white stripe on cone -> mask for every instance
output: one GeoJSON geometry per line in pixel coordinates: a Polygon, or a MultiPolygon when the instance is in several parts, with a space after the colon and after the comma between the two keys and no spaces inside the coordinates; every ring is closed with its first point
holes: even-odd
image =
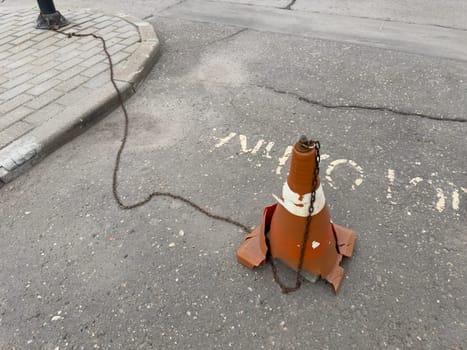
{"type": "MultiPolygon", "coordinates": [[[[273,197],[288,211],[292,214],[298,216],[305,217],[309,217],[309,209],[310,205],[311,193],[308,193],[301,196],[297,193],[293,192],[290,188],[287,182],[285,182],[283,187],[282,194],[282,198],[278,198],[277,196],[273,194],[273,197]]],[[[324,193],[321,184],[315,192],[315,200],[314,202],[312,216],[316,215],[324,208],[325,204],[325,198],[324,193]]]]}

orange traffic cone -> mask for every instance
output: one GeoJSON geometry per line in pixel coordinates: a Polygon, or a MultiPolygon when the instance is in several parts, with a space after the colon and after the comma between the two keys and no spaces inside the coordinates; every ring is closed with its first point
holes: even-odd
{"type": "Polygon", "coordinates": [[[319,179],[319,143],[308,140],[303,136],[295,145],[293,150],[289,175],[287,181],[283,187],[281,199],[276,197],[278,203],[265,208],[263,216],[262,224],[246,237],[244,242],[237,251],[237,258],[239,262],[251,269],[264,263],[267,258],[280,260],[297,271],[297,285],[293,288],[287,288],[278,281],[274,264],[271,260],[276,280],[285,292],[298,289],[300,285],[300,275],[302,270],[325,279],[332,284],[337,295],[344,276],[344,269],[340,266],[343,256],[351,258],[356,238],[356,233],[331,222],[330,214],[319,179]]]}

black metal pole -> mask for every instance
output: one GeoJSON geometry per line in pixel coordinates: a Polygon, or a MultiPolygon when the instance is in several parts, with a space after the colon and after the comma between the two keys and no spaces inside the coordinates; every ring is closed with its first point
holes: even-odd
{"type": "Polygon", "coordinates": [[[37,19],[36,24],[36,29],[56,29],[60,28],[69,24],[67,20],[61,13],[56,10],[53,0],[37,0],[40,9],[40,13],[37,19]]]}
{"type": "Polygon", "coordinates": [[[43,14],[52,14],[56,12],[56,9],[53,0],[38,0],[38,4],[41,12],[43,14]]]}

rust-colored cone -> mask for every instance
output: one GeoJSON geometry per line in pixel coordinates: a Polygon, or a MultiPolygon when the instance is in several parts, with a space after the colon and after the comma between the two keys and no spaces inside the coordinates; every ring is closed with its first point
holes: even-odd
{"type": "Polygon", "coordinates": [[[343,256],[351,258],[353,251],[357,233],[331,222],[329,209],[325,201],[325,197],[318,178],[313,182],[317,165],[317,151],[315,147],[308,147],[300,141],[293,148],[290,171],[287,181],[284,185],[281,198],[276,198],[278,203],[265,208],[261,225],[251,233],[237,251],[237,258],[239,262],[251,269],[265,262],[268,251],[266,240],[268,234],[269,240],[270,254],[272,258],[279,259],[294,269],[298,269],[309,209],[311,192],[315,191],[315,198],[309,232],[309,236],[305,250],[302,270],[325,279],[332,284],[337,295],[344,276],[344,269],[340,266],[343,256]],[[314,182],[316,188],[312,188],[314,182]]]}

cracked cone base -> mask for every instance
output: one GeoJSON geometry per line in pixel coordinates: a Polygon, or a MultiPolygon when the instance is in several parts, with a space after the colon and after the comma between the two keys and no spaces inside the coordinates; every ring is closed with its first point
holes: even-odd
{"type": "MultiPolygon", "coordinates": [[[[316,150],[312,149],[305,152],[296,145],[293,151],[289,176],[283,190],[281,198],[276,198],[280,202],[265,208],[261,225],[251,233],[237,251],[237,260],[244,265],[251,269],[264,263],[268,254],[273,258],[281,261],[297,271],[299,263],[307,217],[307,209],[303,207],[310,190],[316,164],[316,150]],[[269,238],[269,252],[266,242],[266,234],[269,238]]],[[[320,277],[331,283],[337,295],[345,274],[344,270],[340,265],[344,256],[350,258],[353,254],[356,238],[356,232],[331,222],[330,213],[318,180],[316,186],[313,190],[316,194],[311,221],[309,238],[306,246],[302,269],[306,273],[320,277]]]]}

